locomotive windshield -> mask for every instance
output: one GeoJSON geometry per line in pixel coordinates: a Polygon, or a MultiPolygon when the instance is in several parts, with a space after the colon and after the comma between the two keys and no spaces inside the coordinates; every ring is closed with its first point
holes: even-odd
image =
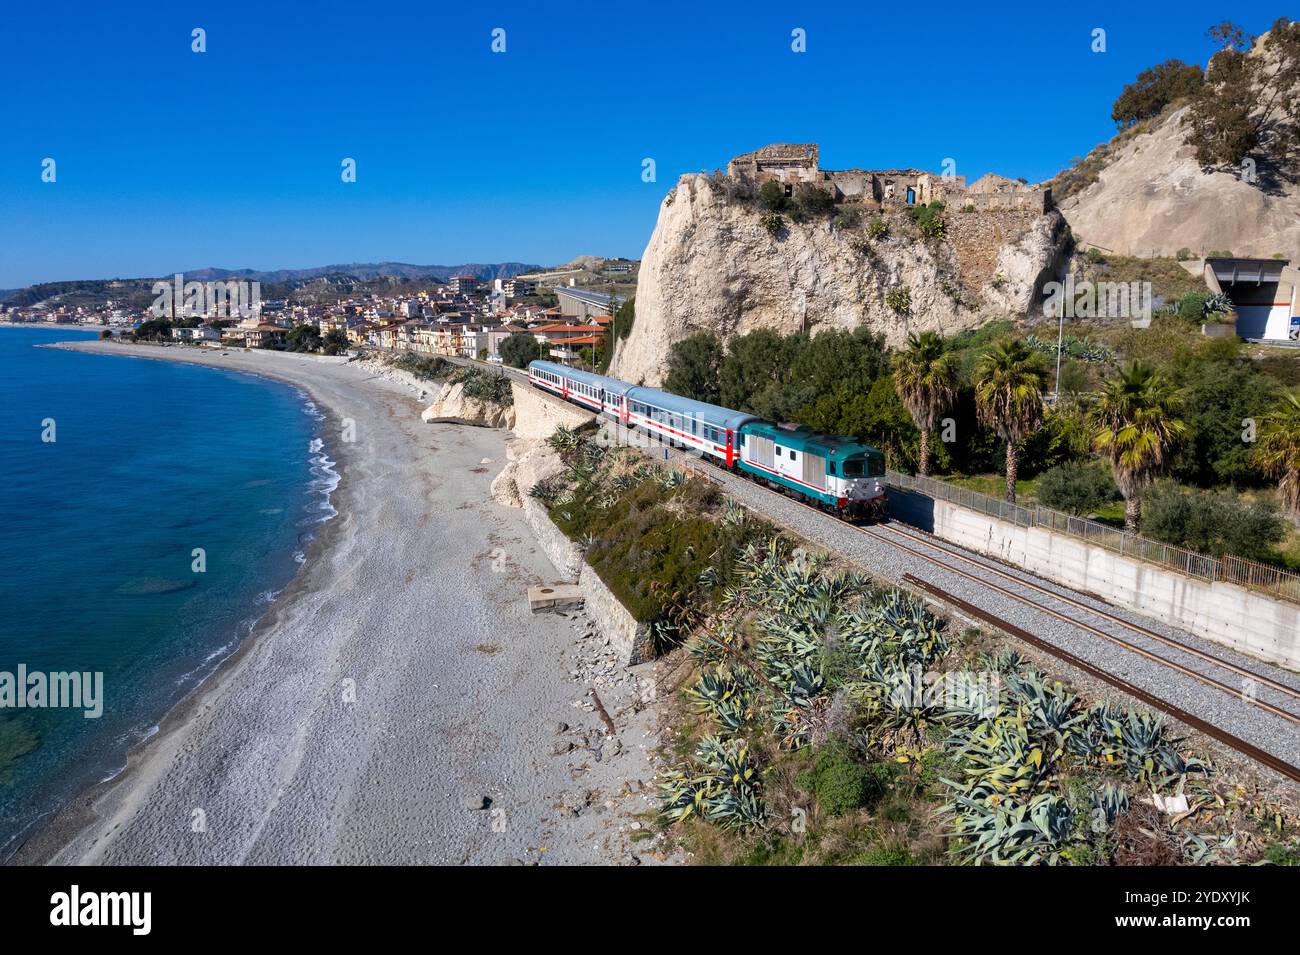
{"type": "Polygon", "coordinates": [[[884,471],[883,460],[875,456],[851,458],[845,461],[843,467],[844,476],[850,478],[866,476],[877,477],[883,475],[884,471]]]}

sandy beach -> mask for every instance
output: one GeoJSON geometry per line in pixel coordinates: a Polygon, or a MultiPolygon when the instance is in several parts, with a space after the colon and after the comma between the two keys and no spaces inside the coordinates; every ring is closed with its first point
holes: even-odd
{"type": "Polygon", "coordinates": [[[288,354],[131,345],[93,341],[57,346],[106,355],[191,362],[276,378],[304,389],[327,416],[327,445],[342,479],[332,499],[338,514],[315,540],[300,573],[233,657],[163,721],[159,733],[132,752],[126,771],[80,797],[30,839],[13,861],[63,864],[628,863],[642,862],[636,817],[651,808],[654,711],[637,703],[639,673],[606,669],[601,639],[580,616],[528,613],[526,587],[557,578],[518,511],[493,502],[488,485],[505,463],[506,431],[422,423],[414,392],[345,361],[288,354]],[[591,701],[593,683],[617,730],[612,740],[591,701]]]}

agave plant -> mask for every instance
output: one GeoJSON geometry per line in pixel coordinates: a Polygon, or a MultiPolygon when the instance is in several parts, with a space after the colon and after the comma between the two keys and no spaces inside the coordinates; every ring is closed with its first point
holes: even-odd
{"type": "Polygon", "coordinates": [[[529,496],[539,500],[549,507],[553,505],[565,488],[563,481],[556,476],[539,481],[529,489],[529,496]]]}
{"type": "Polygon", "coordinates": [[[701,740],[694,757],[700,771],[691,774],[676,770],[669,773],[661,787],[661,814],[671,822],[677,822],[694,815],[727,828],[738,829],[762,824],[767,814],[757,789],[757,771],[750,760],[747,746],[740,740],[723,741],[717,737],[707,736],[701,740]]]}
{"type": "Polygon", "coordinates": [[[1226,315],[1234,311],[1235,306],[1230,297],[1224,293],[1215,293],[1207,297],[1203,303],[1202,308],[1204,316],[1208,318],[1216,316],[1226,315]]]}
{"type": "Polygon", "coordinates": [[[1094,832],[1104,832],[1113,826],[1119,815],[1128,810],[1130,803],[1128,794],[1124,790],[1106,782],[1103,788],[1092,792],[1092,827],[1094,832]]]}
{"type": "Polygon", "coordinates": [[[931,729],[944,726],[951,718],[941,694],[931,693],[918,667],[903,667],[894,662],[874,661],[864,668],[862,679],[845,687],[851,699],[861,705],[861,713],[876,730],[894,736],[901,743],[920,743],[926,739],[931,729]]]}
{"type": "Polygon", "coordinates": [[[711,589],[716,587],[722,582],[722,576],[720,570],[714,566],[709,566],[697,576],[697,582],[701,585],[711,589]]]}
{"type": "Polygon", "coordinates": [[[735,733],[753,713],[754,681],[745,670],[719,663],[714,669],[702,673],[696,683],[685,691],[697,710],[708,715],[724,730],[735,733]]]}
{"type": "Polygon", "coordinates": [[[1033,738],[1026,720],[1022,715],[1000,717],[980,724],[968,735],[955,740],[954,758],[963,766],[963,782],[950,784],[972,799],[1004,799],[1010,797],[1025,798],[1034,793],[1053,772],[1055,757],[1033,738]]]}
{"type": "Polygon", "coordinates": [[[1129,775],[1158,790],[1176,781],[1181,782],[1191,772],[1208,773],[1210,767],[1200,759],[1182,757],[1177,748],[1182,739],[1168,737],[1168,726],[1162,718],[1149,713],[1128,712],[1122,717],[1111,715],[1107,720],[1110,740],[1108,758],[1121,760],[1129,775]]]}
{"type": "Polygon", "coordinates": [[[789,749],[799,749],[811,743],[813,733],[830,701],[824,676],[805,663],[791,668],[772,682],[782,694],[771,704],[770,715],[773,729],[780,739],[782,747],[789,749]]]}
{"type": "Polygon", "coordinates": [[[977,658],[977,666],[982,670],[1004,674],[1013,674],[1028,666],[1028,662],[1024,656],[1015,650],[1005,648],[995,651],[986,651],[979,654],[977,658]]]}
{"type": "Polygon", "coordinates": [[[725,509],[721,521],[726,526],[738,528],[743,528],[748,520],[748,513],[745,508],[732,498],[728,497],[725,502],[725,509]]]}
{"type": "Polygon", "coordinates": [[[1071,841],[1075,817],[1067,801],[1054,793],[1041,793],[1026,799],[986,799],[959,793],[939,811],[952,815],[954,834],[960,838],[955,854],[959,861],[971,864],[1013,865],[1058,864],[1071,841]]]}
{"type": "Polygon", "coordinates": [[[1087,714],[1080,708],[1078,696],[1069,693],[1060,682],[1046,683],[1036,671],[1008,674],[1004,681],[1012,696],[1027,715],[1030,729],[1039,738],[1054,744],[1056,751],[1054,755],[1059,756],[1068,751],[1074,752],[1078,748],[1072,739],[1087,720],[1087,714]]]}
{"type": "Polygon", "coordinates": [[[945,632],[946,622],[934,616],[920,599],[899,590],[892,590],[880,597],[869,609],[852,613],[844,618],[842,632],[849,646],[868,663],[879,656],[889,658],[904,666],[917,666],[927,669],[948,653],[949,643],[945,632]]]}
{"type": "Polygon", "coordinates": [[[581,439],[575,431],[563,425],[558,425],[552,435],[547,439],[547,443],[551,449],[562,455],[570,453],[577,449],[581,439]]]}
{"type": "Polygon", "coordinates": [[[1224,834],[1205,834],[1187,833],[1182,836],[1180,848],[1192,865],[1211,865],[1234,864],[1237,860],[1239,847],[1237,834],[1233,832],[1224,834]]]}

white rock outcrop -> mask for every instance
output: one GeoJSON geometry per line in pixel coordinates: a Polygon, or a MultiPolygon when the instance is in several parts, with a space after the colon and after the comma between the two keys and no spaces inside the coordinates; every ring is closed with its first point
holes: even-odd
{"type": "Polygon", "coordinates": [[[791,222],[775,237],[768,233],[754,204],[731,200],[707,175],[684,175],[663,205],[640,266],[633,329],[617,347],[611,373],[627,381],[661,384],[672,344],[692,334],[709,330],[724,340],[762,327],[785,333],[869,326],[897,346],[912,332],[932,329],[948,334],[979,325],[992,315],[1022,314],[1033,304],[1037,283],[1051,277],[1062,246],[1062,221],[1057,213],[1003,215],[948,210],[949,237],[938,243],[909,236],[910,223],[895,217],[891,236],[868,241],[864,226],[874,214],[866,212],[854,228],[836,228],[830,220],[791,222]],[[910,294],[911,309],[903,316],[885,302],[888,291],[903,286],[910,294]]]}
{"type": "Polygon", "coordinates": [[[1248,181],[1237,172],[1203,172],[1186,142],[1185,108],[1173,112],[1150,132],[1134,135],[1117,146],[1116,154],[1091,185],[1062,202],[1060,208],[1077,238],[1123,255],[1174,255],[1181,249],[1189,249],[1196,258],[1211,251],[1229,251],[1236,255],[1267,258],[1279,253],[1293,260],[1300,258],[1300,184],[1281,182],[1272,190],[1248,181]]]}
{"type": "Polygon", "coordinates": [[[508,428],[513,426],[513,408],[465,395],[463,383],[450,383],[443,386],[434,403],[424,410],[421,416],[425,423],[452,423],[488,427],[499,427],[508,428]]]}

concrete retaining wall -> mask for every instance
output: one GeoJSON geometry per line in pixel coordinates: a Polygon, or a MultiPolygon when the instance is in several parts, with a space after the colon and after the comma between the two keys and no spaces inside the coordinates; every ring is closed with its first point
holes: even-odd
{"type": "Polygon", "coordinates": [[[553,398],[528,385],[512,380],[514,416],[513,432],[521,438],[548,438],[553,434],[557,426],[562,424],[574,430],[594,423],[595,415],[557,398],[553,398]]]}
{"type": "Polygon", "coordinates": [[[1076,538],[1037,527],[1026,528],[911,491],[890,489],[890,515],[948,541],[1005,561],[1056,582],[1146,614],[1200,636],[1289,667],[1300,668],[1300,607],[1228,583],[1200,581],[1149,563],[1133,560],[1076,538]]]}

